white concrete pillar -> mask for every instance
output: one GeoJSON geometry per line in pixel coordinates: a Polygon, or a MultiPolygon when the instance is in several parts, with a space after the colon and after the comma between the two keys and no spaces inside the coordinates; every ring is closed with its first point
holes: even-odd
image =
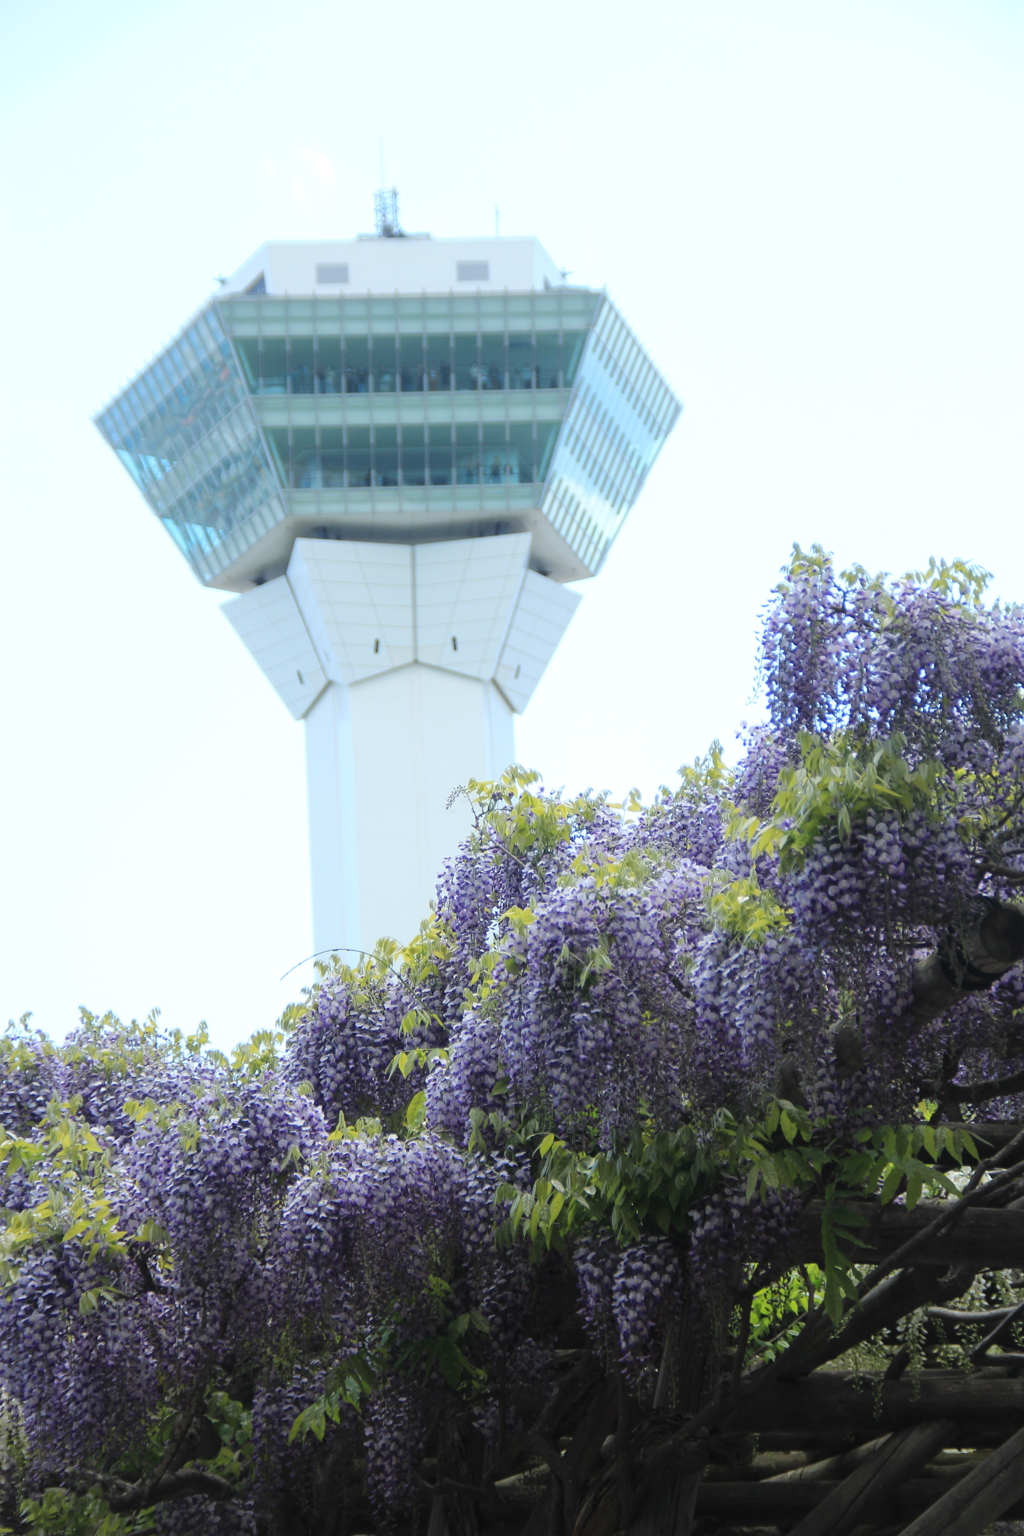
{"type": "Polygon", "coordinates": [[[305,717],[315,949],[367,949],[384,934],[407,943],[427,913],[439,870],[468,830],[471,822],[469,803],[462,796],[448,807],[453,790],[471,778],[494,779],[515,760],[512,711],[493,684],[413,663],[378,677],[353,684],[330,684],[305,717]]]}

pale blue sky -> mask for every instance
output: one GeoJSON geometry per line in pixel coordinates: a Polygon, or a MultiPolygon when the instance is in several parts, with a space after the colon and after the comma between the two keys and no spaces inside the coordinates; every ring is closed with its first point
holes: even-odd
{"type": "Polygon", "coordinates": [[[302,736],[90,424],[90,417],[264,238],[346,237],[370,227],[381,137],[406,226],[440,235],[492,234],[497,203],[503,234],[536,234],[575,281],[607,286],[687,408],[603,573],[594,583],[518,731],[520,757],[558,784],[651,790],[749,712],[757,613],[794,538],[890,570],[957,553],[987,563],[1005,595],[1024,598],[1021,425],[1024,402],[1024,7],[992,0],[714,0],[635,4],[315,3],[0,1],[0,141],[3,145],[3,598],[0,602],[1,850],[0,1015],[33,1009],[44,1028],[63,1032],[80,1002],[133,1014],[161,1004],[166,1022],[189,1026],[204,1015],[224,1044],[271,1020],[309,973],[278,978],[310,951],[302,736]]]}

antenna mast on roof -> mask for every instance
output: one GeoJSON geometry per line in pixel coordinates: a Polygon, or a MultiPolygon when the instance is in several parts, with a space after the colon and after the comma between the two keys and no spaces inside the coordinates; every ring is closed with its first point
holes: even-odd
{"type": "Polygon", "coordinates": [[[400,226],[398,214],[398,194],[396,188],[382,188],[374,193],[376,233],[379,238],[393,238],[405,236],[400,226]]]}

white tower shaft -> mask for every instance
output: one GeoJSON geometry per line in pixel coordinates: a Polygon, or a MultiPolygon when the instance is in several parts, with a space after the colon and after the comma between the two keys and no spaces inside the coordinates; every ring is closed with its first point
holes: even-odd
{"type": "Polygon", "coordinates": [[[577,594],[529,569],[530,535],[524,533],[413,545],[296,539],[286,574],[224,604],[226,615],[295,717],[305,718],[315,949],[367,950],[383,933],[407,942],[426,913],[438,872],[470,821],[465,800],[448,809],[450,793],[470,778],[494,778],[514,760],[513,711],[525,707],[579,600],[577,594]]]}
{"type": "Polygon", "coordinates": [[[470,808],[464,797],[447,806],[453,789],[471,778],[495,778],[515,759],[512,711],[493,684],[413,663],[380,677],[353,685],[329,684],[305,718],[315,950],[369,948],[376,937],[386,934],[407,942],[425,916],[440,868],[470,826],[470,808]]]}

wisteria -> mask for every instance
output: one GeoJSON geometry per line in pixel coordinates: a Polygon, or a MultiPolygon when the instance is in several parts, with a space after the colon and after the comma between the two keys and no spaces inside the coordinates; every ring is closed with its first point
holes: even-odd
{"type": "Polygon", "coordinates": [[[0,1518],[13,1532],[84,1529],[104,1517],[109,1536],[208,1531],[227,1536],[329,1536],[447,1529],[450,1536],[520,1530],[542,1505],[547,1530],[584,1535],[627,1528],[656,1435],[681,1434],[691,1411],[722,1421],[699,1455],[729,1457],[727,1406],[796,1325],[844,1328],[860,1281],[843,1202],[882,1202],[906,1212],[923,1190],[942,1196],[966,1143],[935,1136],[975,1114],[1018,1123],[1024,1113],[1024,944],[1013,939],[1024,872],[1024,615],[984,601],[983,574],[959,561],[896,580],[836,569],[818,549],[796,552],[766,610],[759,667],[765,715],[745,728],[735,769],[717,744],[649,805],[548,792],[524,769],[468,788],[474,829],[440,874],[435,905],[407,948],[384,942],[356,966],[328,962],[300,1005],[227,1058],[193,1038],[90,1014],[58,1045],[21,1020],[0,1043],[0,1182],[5,1221],[0,1254],[0,1518]]]}
{"type": "Polygon", "coordinates": [[[663,1332],[673,1302],[678,1303],[681,1287],[681,1266],[672,1245],[665,1239],[647,1238],[624,1249],[618,1256],[612,1283],[611,1306],[615,1324],[619,1357],[625,1374],[638,1381],[655,1362],[655,1346],[663,1332]]]}

